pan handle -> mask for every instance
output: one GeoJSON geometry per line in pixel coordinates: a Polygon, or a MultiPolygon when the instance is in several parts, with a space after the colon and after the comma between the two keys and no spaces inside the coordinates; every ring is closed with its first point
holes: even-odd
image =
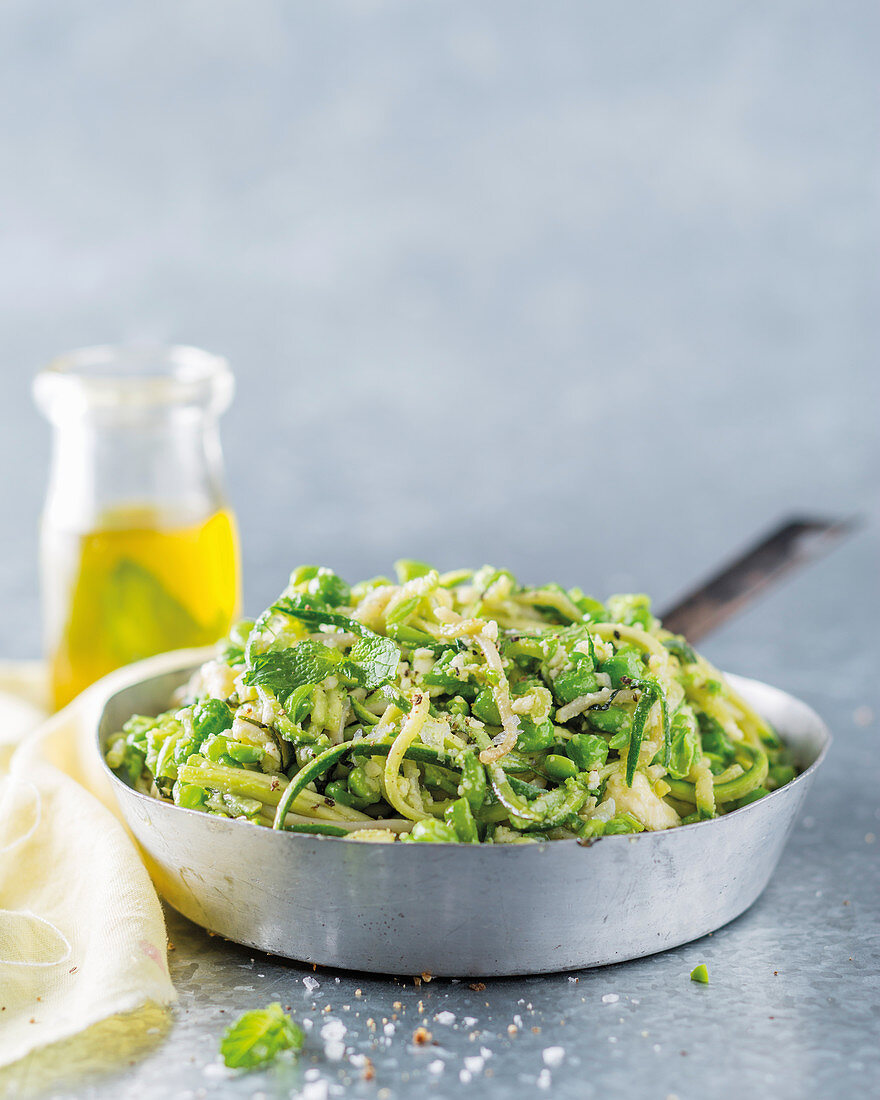
{"type": "Polygon", "coordinates": [[[687,593],[661,615],[663,626],[674,633],[685,635],[692,643],[700,640],[753,602],[765,589],[788,573],[821,557],[843,538],[853,533],[861,524],[861,518],[857,516],[841,520],[800,517],[788,518],[701,584],[687,593]]]}

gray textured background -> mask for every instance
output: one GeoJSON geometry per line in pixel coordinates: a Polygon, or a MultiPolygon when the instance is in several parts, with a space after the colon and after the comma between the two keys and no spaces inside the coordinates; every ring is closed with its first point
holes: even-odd
{"type": "MultiPolygon", "coordinates": [[[[577,995],[567,1032],[554,1018],[565,979],[528,982],[545,1032],[511,1050],[496,1080],[528,1091],[550,1041],[583,1047],[554,1077],[560,1096],[618,1087],[643,1096],[709,1096],[745,1086],[797,1098],[876,1083],[878,859],[876,729],[871,713],[877,652],[878,348],[877,66],[880,10],[871,2],[677,4],[286,2],[5,0],[0,12],[0,506],[6,536],[0,563],[0,654],[37,653],[35,542],[49,437],[29,398],[30,375],[57,351],[85,344],[142,337],[196,343],[231,358],[240,392],[223,425],[230,489],[242,522],[247,606],[259,610],[298,561],[326,561],[353,578],[385,570],[403,552],[451,565],[495,560],[533,581],[548,577],[596,591],[637,586],[665,599],[785,511],[866,511],[871,523],[857,540],[712,639],[705,648],[721,664],[801,693],[831,719],[840,737],[822,788],[765,901],[712,944],[580,980],[641,1000],[613,1048],[577,995]],[[672,1010],[700,1055],[683,1060],[674,1030],[656,1053],[638,1035],[672,1010]],[[720,976],[708,1002],[677,980],[702,956],[720,976]]],[[[190,954],[173,959],[185,1009],[171,1045],[126,1080],[96,1087],[102,1096],[195,1095],[202,1085],[248,1097],[256,1086],[201,1078],[240,959],[175,925],[190,954]],[[167,1076],[197,1049],[199,1060],[186,1078],[167,1076]]],[[[377,1083],[403,1096],[429,1087],[401,1047],[377,1083]]],[[[516,983],[498,983],[492,1010],[505,1025],[519,995],[516,983]]],[[[449,985],[431,989],[434,1007],[468,1008],[449,985]]],[[[288,996],[297,968],[274,969],[272,996],[288,996]]],[[[379,981],[367,989],[378,1012],[391,996],[379,981]]],[[[454,1075],[431,1087],[434,1095],[452,1094],[454,1075]]],[[[297,1081],[261,1082],[274,1097],[297,1081]]]]}
{"type": "Polygon", "coordinates": [[[248,606],[258,610],[279,588],[293,563],[323,560],[355,576],[383,571],[404,551],[450,565],[494,560],[530,577],[582,583],[598,592],[634,584],[664,596],[785,508],[862,506],[874,489],[878,455],[876,62],[880,13],[873,3],[762,3],[661,5],[402,3],[156,2],[131,5],[8,0],[0,12],[0,361],[3,378],[0,509],[10,525],[13,553],[2,556],[3,651],[36,651],[34,544],[49,434],[27,395],[31,372],[60,349],[142,336],[197,344],[228,355],[239,374],[239,399],[224,423],[231,492],[242,519],[248,606]]]}

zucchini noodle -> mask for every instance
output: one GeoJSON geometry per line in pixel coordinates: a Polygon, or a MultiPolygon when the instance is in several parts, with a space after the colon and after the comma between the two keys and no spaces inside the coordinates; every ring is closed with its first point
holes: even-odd
{"type": "Polygon", "coordinates": [[[177,707],[157,716],[134,715],[107,743],[106,761],[130,786],[189,810],[242,819],[276,830],[378,842],[516,843],[664,829],[729,814],[790,781],[797,774],[779,737],[707,660],[661,626],[643,595],[613,595],[604,603],[554,584],[524,587],[509,572],[488,567],[440,574],[420,562],[398,562],[396,583],[384,577],[350,586],[326,567],[299,567],[281,596],[255,620],[238,624],[180,694],[177,707]]]}

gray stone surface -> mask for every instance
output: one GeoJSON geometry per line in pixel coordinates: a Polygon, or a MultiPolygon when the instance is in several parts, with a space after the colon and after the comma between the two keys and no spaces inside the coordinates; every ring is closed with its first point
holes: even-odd
{"type": "Polygon", "coordinates": [[[7,0],[0,11],[0,504],[5,536],[0,562],[0,654],[38,652],[35,534],[49,441],[28,394],[31,373],[59,349],[141,336],[194,343],[228,355],[238,371],[239,396],[224,425],[230,492],[242,520],[247,606],[261,608],[297,561],[326,561],[352,577],[383,571],[403,552],[451,565],[494,560],[533,580],[549,577],[597,591],[644,587],[661,603],[780,514],[796,510],[865,511],[870,523],[861,536],[706,642],[710,658],[802,695],[827,717],[838,740],[769,891],[750,913],[704,942],[606,971],[490,983],[483,994],[446,981],[421,986],[321,972],[313,998],[303,988],[304,969],[227,946],[172,916],[173,964],[181,999],[173,1030],[156,1052],[119,1076],[56,1083],[55,1094],[93,1098],[285,1096],[304,1087],[309,1067],[355,1096],[535,1095],[545,1047],[563,1046],[565,1060],[551,1071],[553,1096],[867,1095],[880,1089],[878,979],[880,884],[878,790],[876,695],[878,398],[876,60],[880,14],[871,3],[669,5],[324,3],[113,3],[7,0]],[[225,1019],[275,997],[316,1021],[325,1005],[346,1025],[348,1046],[374,1058],[376,1083],[360,1083],[356,1067],[327,1063],[314,1030],[301,1065],[229,1080],[208,1069],[225,1019]],[[411,1047],[420,998],[438,1047],[411,1047]],[[365,1022],[398,1012],[396,1033],[380,1046],[365,1022]],[[465,1087],[458,1073],[484,1046],[493,1054],[465,1087]],[[710,965],[707,989],[687,980],[696,961],[710,965]],[[456,1025],[432,1022],[447,1009],[456,1025]]]}

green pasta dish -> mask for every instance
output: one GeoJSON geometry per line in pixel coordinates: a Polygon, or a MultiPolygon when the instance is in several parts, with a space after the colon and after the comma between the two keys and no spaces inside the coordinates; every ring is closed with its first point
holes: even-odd
{"type": "Polygon", "coordinates": [[[556,584],[525,587],[509,572],[490,567],[441,573],[421,562],[400,561],[396,583],[384,576],[350,586],[328,568],[300,566],[281,595],[256,621],[241,622],[181,692],[176,708],[154,717],[134,715],[108,743],[106,761],[130,786],[185,807],[288,831],[323,834],[355,840],[508,844],[659,830],[722,816],[790,781],[796,773],[776,733],[683,638],[663,630],[645,595],[614,595],[604,603],[556,584]]]}

